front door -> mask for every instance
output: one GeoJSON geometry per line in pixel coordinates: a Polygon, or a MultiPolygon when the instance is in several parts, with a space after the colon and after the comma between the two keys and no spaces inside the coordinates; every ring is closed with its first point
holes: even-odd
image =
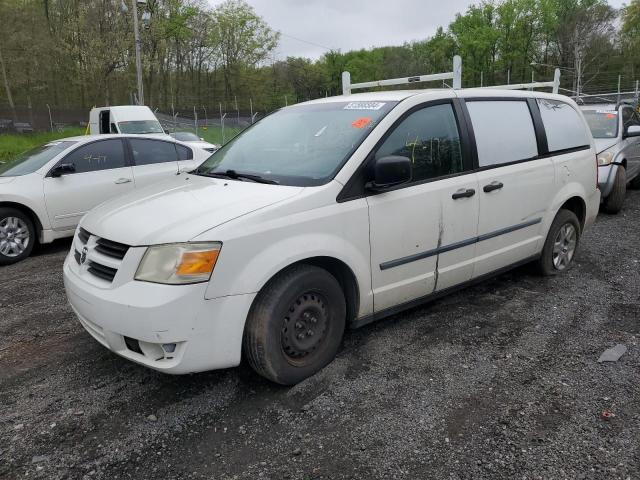
{"type": "Polygon", "coordinates": [[[472,277],[478,210],[477,179],[464,155],[457,119],[451,102],[415,108],[396,126],[374,154],[376,158],[392,155],[406,156],[412,161],[412,181],[383,193],[367,196],[370,224],[371,266],[374,301],[374,308],[376,312],[423,297],[448,286],[468,280],[472,277]]]}
{"type": "Polygon", "coordinates": [[[51,225],[54,230],[69,230],[75,228],[83,215],[91,209],[110,198],[131,191],[134,187],[132,170],[126,160],[124,146],[121,139],[106,139],[83,145],[66,155],[58,164],[72,164],[75,172],[56,177],[47,176],[44,180],[44,197],[51,225]]]}

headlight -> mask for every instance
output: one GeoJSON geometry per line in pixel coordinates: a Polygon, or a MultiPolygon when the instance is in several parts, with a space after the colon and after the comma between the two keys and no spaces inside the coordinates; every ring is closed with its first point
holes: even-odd
{"type": "Polygon", "coordinates": [[[135,280],[174,285],[204,282],[209,281],[217,260],[222,245],[219,241],[209,243],[187,243],[152,246],[148,248],[136,272],[135,280]]]}
{"type": "Polygon", "coordinates": [[[598,153],[597,160],[598,166],[604,166],[609,165],[612,163],[613,159],[613,153],[609,151],[606,151],[599,154],[598,153]]]}

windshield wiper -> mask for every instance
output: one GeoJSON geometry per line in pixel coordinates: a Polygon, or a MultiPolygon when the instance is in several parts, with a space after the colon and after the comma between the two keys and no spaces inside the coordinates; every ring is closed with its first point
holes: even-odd
{"type": "Polygon", "coordinates": [[[257,183],[270,184],[278,185],[278,182],[273,180],[267,179],[257,175],[243,173],[241,172],[237,172],[234,170],[230,169],[223,172],[210,172],[206,173],[197,171],[194,173],[201,175],[217,178],[227,178],[235,180],[241,180],[246,179],[257,183]]]}

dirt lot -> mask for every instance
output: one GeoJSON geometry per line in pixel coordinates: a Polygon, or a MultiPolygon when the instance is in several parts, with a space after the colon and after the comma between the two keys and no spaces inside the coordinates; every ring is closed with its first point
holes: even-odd
{"type": "Polygon", "coordinates": [[[66,304],[60,268],[70,243],[62,242],[43,249],[28,261],[0,270],[0,478],[133,478],[137,479],[328,478],[545,478],[640,478],[640,192],[630,192],[625,210],[617,216],[600,215],[596,226],[585,235],[575,266],[568,274],[550,279],[537,277],[525,267],[437,302],[348,334],[338,359],[321,373],[291,389],[267,384],[246,366],[231,370],[172,378],[137,366],[108,352],[83,331],[66,304]],[[621,342],[629,349],[617,363],[597,364],[600,353],[621,342]],[[605,409],[616,415],[606,422],[600,417],[605,409]]]}

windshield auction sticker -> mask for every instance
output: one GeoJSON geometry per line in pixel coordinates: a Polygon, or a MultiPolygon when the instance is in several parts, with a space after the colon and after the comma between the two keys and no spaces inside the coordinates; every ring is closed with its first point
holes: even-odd
{"type": "Polygon", "coordinates": [[[386,104],[383,102],[351,102],[344,107],[345,110],[379,110],[386,104]]]}
{"type": "Polygon", "coordinates": [[[352,122],[351,127],[359,129],[363,128],[371,122],[371,119],[366,117],[362,117],[352,122]]]}

